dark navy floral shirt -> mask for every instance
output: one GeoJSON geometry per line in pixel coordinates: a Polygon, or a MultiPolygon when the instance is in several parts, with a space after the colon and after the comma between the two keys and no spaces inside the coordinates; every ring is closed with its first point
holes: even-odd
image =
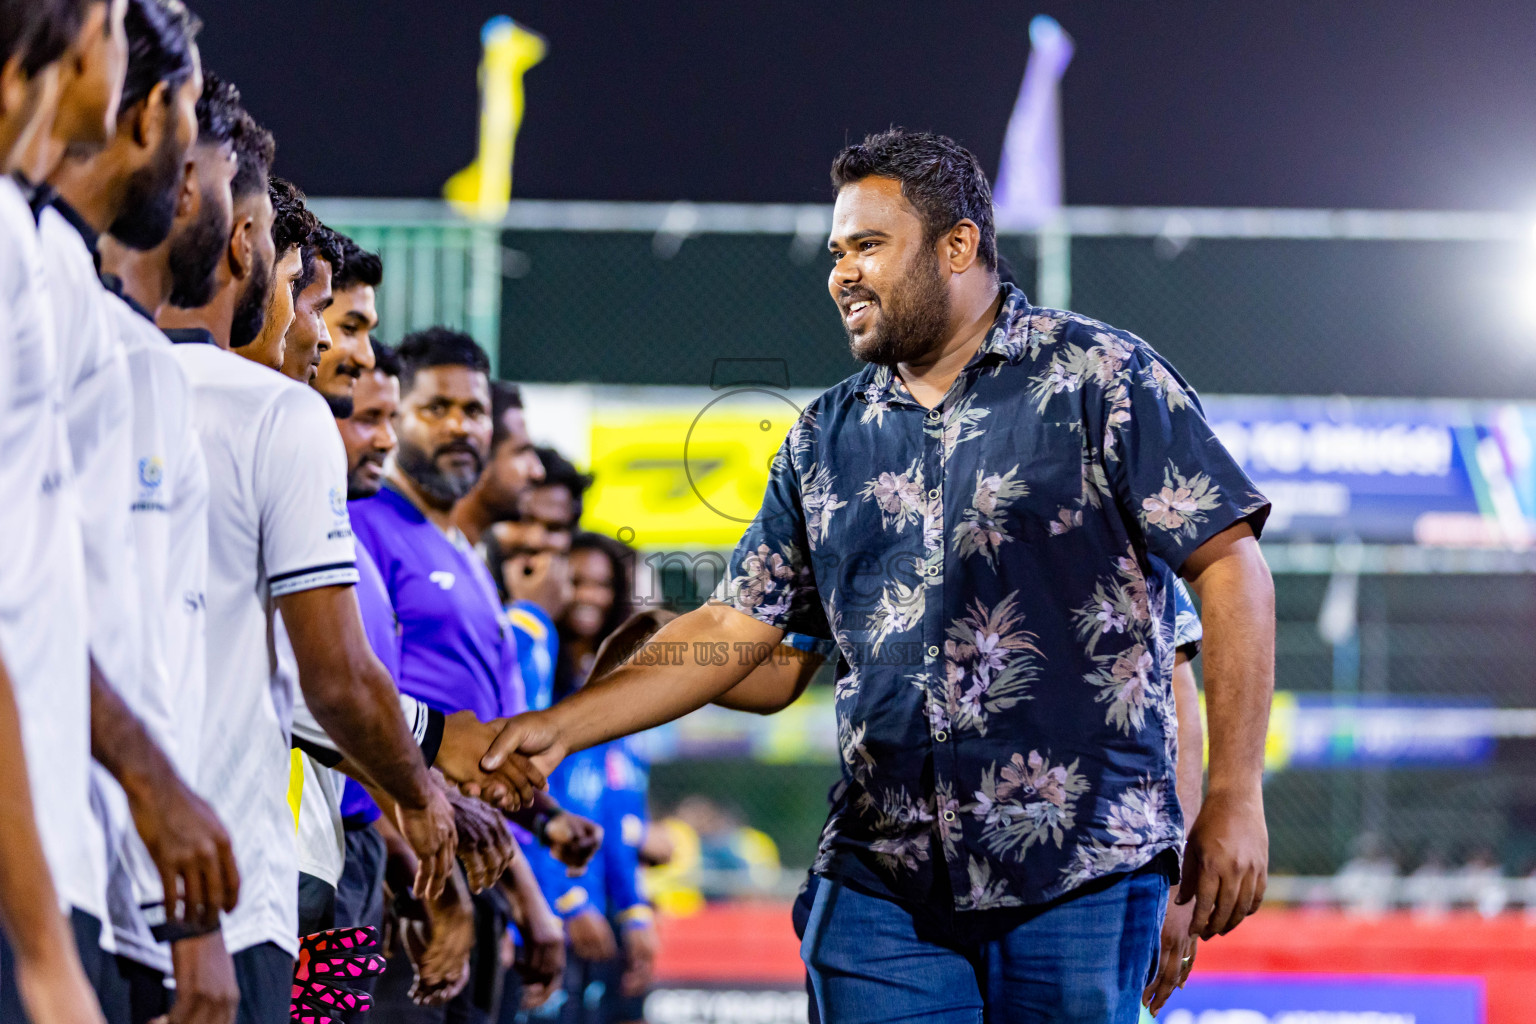
{"type": "Polygon", "coordinates": [[[1175,573],[1193,549],[1240,520],[1259,530],[1270,506],[1212,434],[1194,394],[1171,367],[1139,338],[1073,313],[1032,307],[1021,292],[1008,286],[994,328],[936,409],[924,410],[887,367],[870,366],[822,395],[804,411],[774,461],[762,509],[733,555],[726,601],[770,625],[836,640],[841,655],[835,702],[845,788],[823,833],[816,871],[904,901],[926,902],[947,891],[960,912],[1040,903],[1102,876],[1135,869],[1182,845],[1183,827],[1175,791],[1176,728],[1171,678],[1175,655],[1175,573]]]}

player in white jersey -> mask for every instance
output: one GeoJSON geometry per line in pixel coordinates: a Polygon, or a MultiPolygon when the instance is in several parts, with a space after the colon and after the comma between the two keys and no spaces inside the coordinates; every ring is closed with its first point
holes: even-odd
{"type": "MultiPolygon", "coordinates": [[[[70,915],[83,967],[98,995],[116,981],[115,962],[101,951],[105,871],[102,838],[89,810],[90,716],[85,624],[86,600],[78,501],[60,400],[52,306],[39,309],[34,334],[15,349],[11,399],[0,432],[0,494],[7,495],[0,522],[0,646],[8,660],[20,714],[34,807],[58,896],[70,915]]],[[[126,56],[122,0],[89,4],[60,66],[57,104],[49,131],[33,134],[19,158],[31,181],[42,180],[55,169],[66,147],[102,145],[112,137],[126,56]]],[[[15,962],[6,949],[0,961],[0,1019],[20,1015],[14,982],[15,962]]],[[[36,235],[19,255],[34,276],[32,292],[46,303],[51,289],[36,235]]]]}
{"type": "Polygon", "coordinates": [[[295,681],[279,662],[272,634],[274,615],[280,611],[291,638],[303,693],[313,714],[355,763],[401,803],[400,824],[423,860],[417,886],[429,894],[440,888],[452,862],[454,835],[451,809],[431,779],[397,703],[392,683],[367,648],[351,587],[357,578],[345,501],[345,458],[324,401],[304,386],[227,351],[230,344],[248,344],[260,329],[273,260],[272,211],[265,187],[272,149],[269,136],[252,124],[236,143],[239,165],[233,184],[234,224],[211,301],[196,310],[165,310],[160,317],[193,388],[195,421],[207,464],[210,485],[208,627],[219,642],[210,643],[200,782],[231,826],[242,879],[242,900],[225,922],[225,941],[234,955],[243,1020],[278,1022],[288,1016],[288,985],[297,948],[297,873],[293,823],[286,797],[295,681]]]}
{"type": "MultiPolygon", "coordinates": [[[[25,1012],[35,1024],[101,1021],[100,1012],[61,909],[69,907],[55,886],[50,864],[66,852],[57,845],[45,851],[33,794],[56,794],[53,781],[32,778],[49,770],[47,759],[35,759],[29,771],[12,665],[22,674],[21,684],[36,690],[38,665],[21,660],[6,640],[23,609],[10,599],[30,596],[10,589],[19,581],[0,565],[0,767],[0,915],[0,987],[12,990],[2,1007],[7,1016],[25,1012]]],[[[37,286],[43,275],[33,216],[22,188],[10,177],[30,139],[53,123],[58,96],[59,64],[79,26],[79,5],[42,6],[28,0],[0,0],[0,438],[35,431],[45,395],[50,310],[37,286]]],[[[9,533],[9,528],[35,526],[28,518],[46,510],[37,500],[43,463],[10,450],[0,465],[0,492],[10,496],[0,514],[0,561],[11,564],[24,537],[9,533]]]]}

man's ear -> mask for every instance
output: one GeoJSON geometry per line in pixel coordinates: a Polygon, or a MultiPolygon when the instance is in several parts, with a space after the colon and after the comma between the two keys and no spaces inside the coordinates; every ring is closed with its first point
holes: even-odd
{"type": "Polygon", "coordinates": [[[240,281],[246,280],[252,272],[254,255],[253,233],[255,229],[254,218],[248,215],[238,215],[231,235],[227,256],[232,277],[240,281]]]}
{"type": "Polygon", "coordinates": [[[169,119],[172,109],[169,99],[167,82],[162,81],[157,83],[132,115],[133,140],[136,145],[152,152],[157,151],[162,142],[163,135],[169,128],[169,119]]]}
{"type": "Polygon", "coordinates": [[[196,177],[196,165],[194,159],[188,159],[185,163],[183,178],[177,197],[174,217],[179,220],[195,216],[199,209],[201,196],[196,177]]]}
{"type": "Polygon", "coordinates": [[[23,69],[23,56],[18,54],[5,61],[0,67],[0,116],[19,119],[28,100],[29,80],[23,69]]]}
{"type": "Polygon", "coordinates": [[[947,262],[952,273],[961,274],[976,264],[979,253],[980,230],[974,221],[967,218],[959,221],[944,237],[941,257],[947,262]]]}

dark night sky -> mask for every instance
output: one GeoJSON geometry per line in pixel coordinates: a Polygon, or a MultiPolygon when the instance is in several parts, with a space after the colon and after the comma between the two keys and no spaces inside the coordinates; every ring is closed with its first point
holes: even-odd
{"type": "Polygon", "coordinates": [[[944,131],[972,147],[992,171],[1026,58],[1028,17],[1042,10],[1056,16],[1079,44],[1064,86],[1068,202],[1082,204],[1345,206],[1388,208],[1536,208],[1536,8],[1532,0],[1235,0],[1038,0],[1037,4],[852,0],[841,3],[582,2],[546,0],[193,0],[204,21],[204,61],[240,85],[252,110],[279,138],[278,170],[315,195],[436,196],[445,178],[473,158],[479,25],[492,14],[509,13],[550,39],[550,55],[526,78],[530,109],[518,143],[515,194],[538,198],[796,202],[828,199],[826,165],[843,142],[892,123],[944,131]]]}

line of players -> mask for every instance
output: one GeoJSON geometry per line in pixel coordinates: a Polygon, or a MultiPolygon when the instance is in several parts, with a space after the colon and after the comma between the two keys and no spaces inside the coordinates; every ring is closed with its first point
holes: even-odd
{"type": "MultiPolygon", "coordinates": [[[[300,936],[383,919],[384,865],[392,864],[405,957],[391,958],[377,992],[378,1006],[416,1004],[437,1019],[483,1019],[506,975],[529,982],[517,1004],[539,1004],[560,984],[566,939],[538,877],[574,915],[582,887],[570,882],[601,845],[602,828],[539,791],[540,773],[520,758],[491,786],[479,763],[503,721],[552,689],[551,622],[530,604],[520,612],[521,650],[476,542],[543,473],[528,445],[515,390],[490,385],[486,355],[466,336],[440,328],[409,336],[396,353],[371,342],[380,261],[314,219],[297,188],[270,176],[275,142],[241,105],[237,89],[200,65],[195,19],[178,0],[0,0],[0,552],[0,829],[0,1019],[61,1022],[322,1020],[369,1005],[366,994],[334,988],[313,969],[351,937],[301,947],[300,936]],[[517,971],[504,975],[498,958],[508,922],[522,938],[517,971]]],[[[624,924],[645,937],[649,919],[636,899],[624,924]]],[[[366,965],[375,950],[346,948],[347,968],[366,965]]],[[[536,591],[543,563],[533,558],[526,575],[536,591]]]]}

